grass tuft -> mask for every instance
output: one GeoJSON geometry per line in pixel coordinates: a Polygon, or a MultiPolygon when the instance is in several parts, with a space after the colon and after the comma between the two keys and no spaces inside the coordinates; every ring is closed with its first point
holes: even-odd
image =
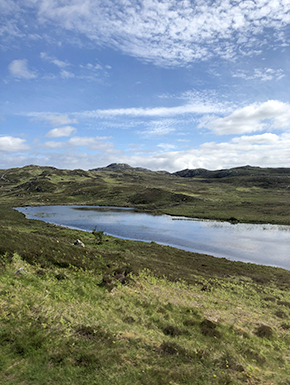
{"type": "Polygon", "coordinates": [[[221,332],[220,331],[216,329],[217,325],[217,324],[207,319],[205,319],[200,323],[201,332],[203,335],[216,338],[221,338],[222,336],[221,332]]]}
{"type": "Polygon", "coordinates": [[[255,331],[255,333],[258,337],[263,338],[267,338],[272,337],[273,333],[273,331],[271,327],[267,325],[260,325],[255,331]]]}

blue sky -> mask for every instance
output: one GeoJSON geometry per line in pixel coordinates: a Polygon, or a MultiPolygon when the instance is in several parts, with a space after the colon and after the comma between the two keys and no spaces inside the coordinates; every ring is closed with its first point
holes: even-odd
{"type": "Polygon", "coordinates": [[[116,162],[158,170],[174,171],[189,168],[219,169],[247,165],[266,167],[290,167],[290,0],[221,1],[191,0],[0,0],[0,168],[20,167],[30,164],[44,165],[72,169],[78,168],[87,169],[104,166],[116,162]]]}

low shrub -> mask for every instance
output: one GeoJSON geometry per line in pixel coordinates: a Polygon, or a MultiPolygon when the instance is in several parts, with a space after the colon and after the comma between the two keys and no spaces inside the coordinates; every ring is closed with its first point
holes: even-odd
{"type": "Polygon", "coordinates": [[[263,338],[268,338],[272,336],[273,335],[273,331],[271,327],[266,325],[260,325],[260,326],[256,328],[255,333],[258,337],[263,338]]]}

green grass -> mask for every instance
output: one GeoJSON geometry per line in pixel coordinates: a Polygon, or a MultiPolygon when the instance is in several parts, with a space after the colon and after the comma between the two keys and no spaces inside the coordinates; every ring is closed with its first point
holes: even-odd
{"type": "Polygon", "coordinates": [[[148,271],[133,275],[129,285],[118,285],[110,292],[100,286],[101,277],[90,271],[52,267],[45,269],[29,264],[15,254],[10,262],[3,260],[0,289],[1,313],[1,346],[0,361],[3,384],[73,384],[225,384],[264,383],[286,384],[290,374],[290,368],[288,359],[290,338],[287,320],[289,313],[290,293],[273,286],[257,285],[250,280],[218,280],[211,291],[202,290],[207,280],[200,276],[202,282],[190,285],[184,282],[172,282],[165,278],[157,278],[148,271]],[[14,271],[23,266],[27,273],[17,278],[14,271]],[[284,319],[277,315],[277,311],[283,311],[284,319]],[[259,334],[261,326],[268,332],[259,334]],[[280,298],[284,299],[284,305],[279,305],[280,298]]]}
{"type": "Polygon", "coordinates": [[[28,220],[12,207],[28,204],[103,204],[129,206],[134,201],[139,210],[194,216],[235,218],[260,222],[271,217],[271,222],[288,223],[288,190],[279,185],[274,188],[264,188],[257,179],[257,186],[249,185],[250,180],[227,182],[190,179],[155,173],[129,171],[124,173],[71,171],[28,166],[23,169],[7,170],[0,191],[0,384],[16,385],[77,384],[121,384],[160,384],[237,385],[241,384],[290,385],[290,271],[271,267],[230,261],[150,243],[121,240],[104,235],[101,242],[91,233],[69,229],[35,220],[28,220]],[[84,242],[85,248],[74,246],[76,238],[84,242]],[[21,267],[28,273],[14,274],[21,267]]]}

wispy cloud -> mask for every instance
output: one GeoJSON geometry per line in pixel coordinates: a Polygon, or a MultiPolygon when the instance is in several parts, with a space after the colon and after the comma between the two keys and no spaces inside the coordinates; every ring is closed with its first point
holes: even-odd
{"type": "Polygon", "coordinates": [[[247,80],[259,79],[259,80],[263,81],[278,80],[282,79],[285,75],[283,70],[279,69],[275,70],[271,68],[257,69],[257,68],[252,72],[246,71],[244,70],[240,70],[233,74],[232,76],[237,78],[241,78],[247,80]]]}
{"type": "MultiPolygon", "coordinates": [[[[134,0],[107,0],[103,2],[76,0],[69,2],[42,0],[37,1],[26,0],[14,20],[22,29],[20,14],[32,10],[38,14],[38,23],[53,23],[62,28],[85,35],[89,39],[96,45],[107,45],[133,56],[163,66],[182,66],[197,60],[206,60],[212,57],[221,57],[227,60],[231,60],[241,55],[255,55],[265,45],[274,38],[282,44],[286,42],[286,31],[285,26],[289,25],[289,2],[285,0],[277,1],[264,0],[255,2],[251,1],[236,2],[230,1],[201,1],[193,2],[186,0],[142,0],[138,3],[134,0]]],[[[10,12],[10,21],[13,16],[10,12]]]]}
{"type": "Polygon", "coordinates": [[[171,150],[175,148],[175,145],[174,145],[167,143],[161,143],[156,146],[160,148],[164,151],[168,151],[171,150]]]}
{"type": "Polygon", "coordinates": [[[42,59],[47,61],[55,65],[60,68],[64,68],[68,66],[70,66],[70,64],[66,62],[60,60],[54,57],[50,56],[44,52],[42,52],[41,51],[40,56],[42,59]]]}
{"type": "Polygon", "coordinates": [[[93,64],[89,63],[85,64],[86,65],[81,64],[76,67],[72,64],[66,61],[60,60],[53,56],[51,56],[44,52],[41,52],[40,55],[41,59],[54,65],[59,68],[60,72],[57,74],[52,74],[44,75],[43,78],[54,78],[54,79],[58,76],[65,80],[76,78],[85,80],[89,81],[93,80],[97,81],[101,81],[101,76],[106,77],[109,75],[106,71],[99,63],[93,64]],[[102,70],[101,75],[99,74],[102,70]],[[67,68],[70,67],[70,70],[67,68]]]}
{"type": "Polygon", "coordinates": [[[46,137],[64,137],[69,136],[77,130],[74,127],[70,126],[64,126],[66,127],[56,128],[55,128],[49,131],[46,135],[46,137]]]}
{"type": "Polygon", "coordinates": [[[139,129],[138,133],[146,137],[157,136],[167,135],[173,132],[177,129],[175,128],[178,123],[179,122],[175,119],[162,119],[158,120],[153,120],[149,122],[145,123],[144,121],[145,129],[141,131],[139,129]]]}
{"type": "Polygon", "coordinates": [[[28,64],[26,59],[22,59],[18,60],[13,60],[9,65],[9,70],[12,76],[17,78],[20,79],[32,79],[37,77],[37,74],[34,72],[28,69],[28,64]]]}
{"type": "Polygon", "coordinates": [[[58,125],[63,125],[74,124],[78,122],[77,119],[68,117],[68,114],[47,113],[48,112],[29,112],[29,113],[22,114],[29,117],[30,117],[35,120],[45,121],[53,126],[58,125]]]}
{"type": "Polygon", "coordinates": [[[60,76],[64,79],[74,78],[75,76],[75,74],[69,71],[63,70],[60,72],[60,76]]]}
{"type": "Polygon", "coordinates": [[[221,112],[221,106],[219,105],[199,103],[191,103],[179,106],[171,107],[162,107],[146,108],[138,107],[134,108],[106,109],[101,109],[76,113],[75,112],[75,116],[79,117],[96,118],[104,118],[121,116],[142,117],[167,117],[180,115],[187,114],[197,114],[214,113],[221,112]]]}
{"type": "Polygon", "coordinates": [[[80,68],[91,70],[93,71],[97,70],[101,70],[104,68],[98,63],[94,65],[90,63],[85,64],[87,65],[80,65],[80,68]]]}
{"type": "Polygon", "coordinates": [[[92,150],[97,150],[107,152],[114,152],[118,153],[119,151],[115,150],[114,147],[113,143],[103,141],[109,138],[105,137],[71,137],[73,138],[69,139],[68,144],[72,145],[73,146],[83,146],[88,148],[92,150]]]}
{"type": "Polygon", "coordinates": [[[49,149],[54,149],[61,148],[65,145],[62,142],[48,141],[44,143],[44,147],[48,148],[49,149]]]}

